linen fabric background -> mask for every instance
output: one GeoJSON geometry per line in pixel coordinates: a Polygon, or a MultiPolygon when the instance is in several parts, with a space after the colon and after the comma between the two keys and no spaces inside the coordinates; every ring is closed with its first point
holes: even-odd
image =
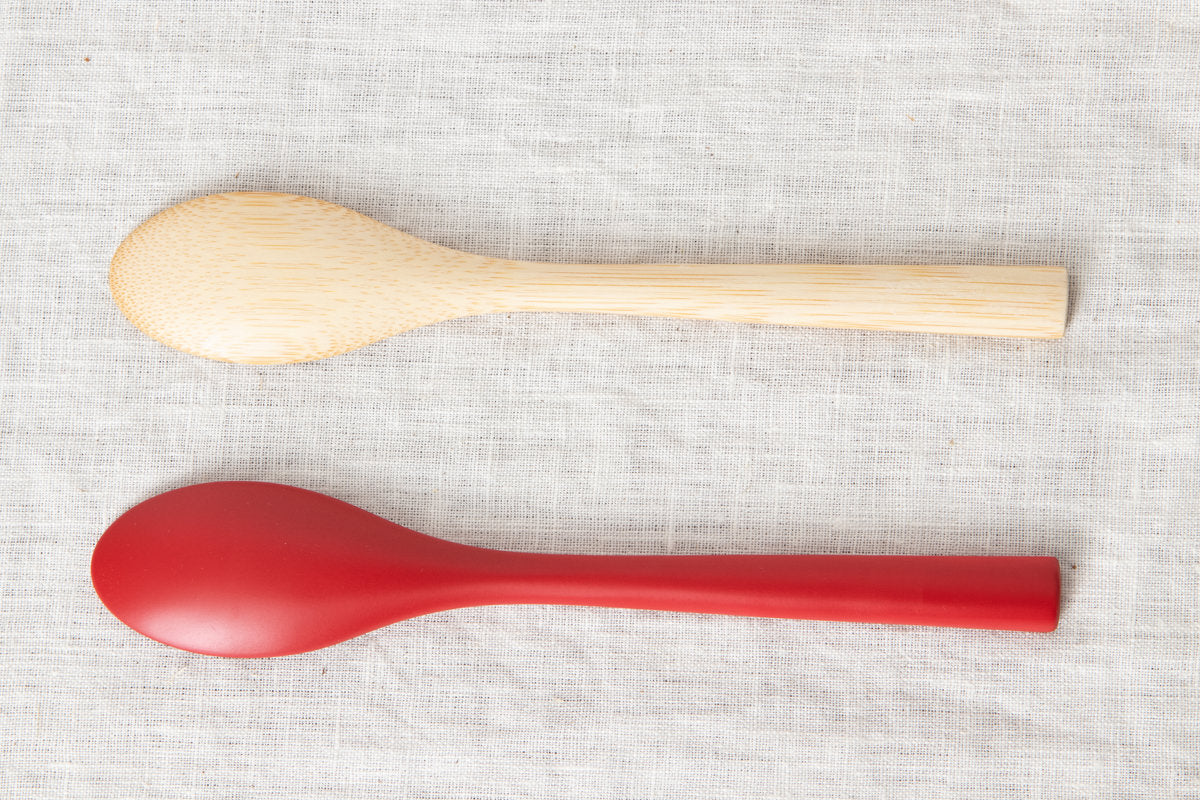
{"type": "Polygon", "coordinates": [[[0,796],[18,798],[1200,798],[1200,432],[1200,9],[1189,3],[884,2],[227,2],[4,3],[0,471],[0,796]],[[323,491],[428,534],[487,547],[582,553],[1053,554],[1065,576],[1062,625],[1053,635],[909,628],[560,607],[487,607],[446,612],[392,626],[328,650],[273,660],[223,660],[173,651],[125,629],[94,597],[87,572],[92,545],[127,507],[168,488],[215,479],[273,480],[323,491]],[[221,190],[280,190],[330,199],[436,243],[499,257],[586,262],[1052,263],[1068,268],[1073,286],[1066,338],[1041,342],[558,314],[493,315],[439,323],[328,361],[279,367],[236,366],[187,356],[148,340],[119,314],[106,289],[107,260],[128,231],[169,204],[221,190]]]}

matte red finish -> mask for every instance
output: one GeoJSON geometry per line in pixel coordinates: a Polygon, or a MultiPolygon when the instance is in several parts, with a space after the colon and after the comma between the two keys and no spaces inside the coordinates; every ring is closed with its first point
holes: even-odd
{"type": "Polygon", "coordinates": [[[589,556],[518,553],[460,545],[414,532],[334,498],[294,487],[260,482],[219,482],[194,485],[161,494],[134,507],[117,519],[99,540],[92,559],[92,581],[102,601],[121,621],[152,639],[192,652],[235,657],[290,655],[331,645],[402,619],[458,607],[495,604],[552,603],[787,618],[1043,631],[1056,628],[1059,608],[1059,566],[1053,557],[769,555],[670,556],[589,556]]]}

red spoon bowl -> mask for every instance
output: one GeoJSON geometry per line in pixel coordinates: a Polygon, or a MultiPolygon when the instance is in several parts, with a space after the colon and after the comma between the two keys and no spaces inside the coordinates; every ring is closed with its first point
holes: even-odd
{"type": "Polygon", "coordinates": [[[422,534],[320,493],[270,482],[206,482],[166,492],[136,505],[114,521],[96,544],[91,564],[92,582],[103,604],[128,627],[159,642],[196,653],[232,657],[264,657],[300,653],[332,645],[403,619],[460,607],[501,604],[546,603],[783,618],[1051,632],[1058,624],[1060,586],[1058,561],[1053,557],[995,556],[737,555],[647,556],[594,556],[512,552],[457,544],[422,534]]]}

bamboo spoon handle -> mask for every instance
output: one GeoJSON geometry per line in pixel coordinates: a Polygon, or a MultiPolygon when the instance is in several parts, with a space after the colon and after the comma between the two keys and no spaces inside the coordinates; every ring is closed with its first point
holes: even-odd
{"type": "Polygon", "coordinates": [[[1064,269],[1050,266],[738,265],[655,264],[649,265],[609,265],[506,262],[512,278],[502,291],[509,310],[592,312],[722,320],[787,325],[1058,339],[1064,333],[1067,300],[1067,277],[1064,269]]]}

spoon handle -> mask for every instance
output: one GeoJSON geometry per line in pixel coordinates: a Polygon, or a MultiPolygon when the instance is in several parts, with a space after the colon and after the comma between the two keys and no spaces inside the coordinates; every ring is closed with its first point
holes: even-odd
{"type": "Polygon", "coordinates": [[[878,266],[753,264],[739,265],[658,264],[646,265],[599,265],[508,262],[497,271],[511,270],[504,293],[510,310],[590,312],[709,319],[770,324],[1055,339],[1064,334],[1067,299],[1067,274],[1062,268],[1047,266],[878,266]]]}
{"type": "Polygon", "coordinates": [[[1058,560],[1052,557],[808,555],[637,556],[591,556],[507,553],[496,562],[495,582],[480,588],[484,602],[566,604],[800,619],[1030,631],[1053,631],[1058,623],[1060,585],[1058,560]]]}

